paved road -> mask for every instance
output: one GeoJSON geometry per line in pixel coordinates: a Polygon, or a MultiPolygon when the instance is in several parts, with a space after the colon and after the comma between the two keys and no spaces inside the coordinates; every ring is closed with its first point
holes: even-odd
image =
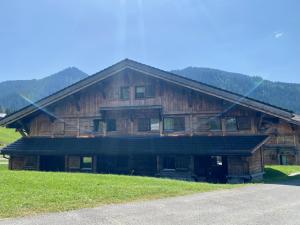
{"type": "Polygon", "coordinates": [[[0,220],[0,225],[96,225],[100,224],[109,225],[114,224],[143,225],[153,224],[170,225],[197,225],[201,224],[206,225],[300,225],[300,179],[288,185],[266,184],[252,185],[236,189],[212,192],[172,198],[143,202],[105,206],[91,209],[85,209],[61,213],[55,213],[17,219],[0,220]]]}

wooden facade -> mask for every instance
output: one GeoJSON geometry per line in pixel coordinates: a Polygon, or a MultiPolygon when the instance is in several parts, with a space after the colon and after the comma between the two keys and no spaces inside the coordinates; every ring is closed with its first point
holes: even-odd
{"type": "MultiPolygon", "coordinates": [[[[75,171],[109,173],[118,173],[167,177],[190,180],[202,180],[238,182],[248,181],[262,178],[264,163],[299,164],[300,160],[298,151],[299,143],[299,134],[298,121],[291,122],[292,118],[284,119],[290,113],[276,107],[269,113],[271,106],[259,103],[259,108],[255,108],[255,102],[250,104],[247,99],[237,103],[218,96],[205,90],[199,91],[191,85],[176,83],[163,77],[151,72],[152,68],[142,65],[137,68],[117,65],[113,75],[108,76],[96,74],[87,80],[81,81],[82,87],[78,88],[69,87],[69,94],[64,93],[54,101],[49,101],[56,96],[48,96],[49,103],[41,105],[41,109],[33,109],[30,113],[29,108],[23,109],[23,115],[19,115],[22,111],[6,119],[2,124],[7,126],[16,128],[29,138],[45,137],[52,138],[67,138],[71,137],[82,138],[113,137],[146,137],[157,136],[161,137],[176,136],[249,136],[269,135],[268,142],[261,143],[255,148],[250,156],[215,155],[187,154],[164,155],[159,153],[145,155],[141,154],[116,155],[104,154],[72,154],[72,150],[68,155],[36,155],[5,153],[11,156],[9,167],[13,169],[27,169],[65,171],[75,171]],[[94,77],[102,77],[97,81],[94,77]]],[[[39,103],[46,102],[47,98],[39,103]]]]}

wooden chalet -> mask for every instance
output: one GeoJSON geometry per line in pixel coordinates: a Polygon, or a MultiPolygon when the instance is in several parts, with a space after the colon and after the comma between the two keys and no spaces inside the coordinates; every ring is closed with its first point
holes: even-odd
{"type": "Polygon", "coordinates": [[[243,182],[262,179],[265,163],[278,164],[299,164],[299,130],[300,120],[293,112],[189,79],[130,60],[126,59],[18,111],[0,120],[0,125],[17,129],[24,137],[3,149],[0,153],[9,159],[9,168],[48,171],[59,171],[109,173],[166,177],[188,180],[220,182],[243,182]]]}

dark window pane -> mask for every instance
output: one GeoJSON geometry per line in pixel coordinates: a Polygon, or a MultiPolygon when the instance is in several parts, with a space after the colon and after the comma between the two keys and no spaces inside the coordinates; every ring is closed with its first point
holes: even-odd
{"type": "Polygon", "coordinates": [[[137,86],[135,89],[135,98],[145,98],[145,86],[137,86]]]}
{"type": "Polygon", "coordinates": [[[183,117],[171,117],[167,118],[164,118],[164,130],[171,131],[181,131],[185,130],[185,118],[183,117]]]}
{"type": "Polygon", "coordinates": [[[98,132],[99,130],[99,126],[100,120],[96,119],[97,120],[93,120],[93,130],[94,132],[98,132]]]}
{"type": "Polygon", "coordinates": [[[175,159],[175,165],[176,169],[188,169],[189,167],[190,161],[190,157],[186,156],[177,156],[175,159]]]}
{"type": "Polygon", "coordinates": [[[197,123],[195,125],[195,130],[198,131],[208,131],[210,129],[209,122],[209,118],[204,118],[198,117],[197,119],[197,123]]]}
{"type": "Polygon", "coordinates": [[[111,119],[107,120],[107,131],[116,131],[116,120],[114,119],[111,119]]]}
{"type": "Polygon", "coordinates": [[[128,90],[130,90],[129,87],[121,87],[120,90],[120,99],[124,100],[128,100],[129,98],[130,91],[128,90]]]}
{"type": "Polygon", "coordinates": [[[173,130],[174,128],[174,118],[164,118],[164,130],[173,130]]]}
{"type": "Polygon", "coordinates": [[[166,169],[175,169],[175,157],[164,157],[163,160],[163,168],[166,169]]]}
{"type": "Polygon", "coordinates": [[[92,168],[92,157],[81,157],[81,169],[86,170],[91,170],[92,168]]]}
{"type": "Polygon", "coordinates": [[[150,131],[150,119],[146,118],[141,118],[143,119],[138,119],[138,131],[150,131]]]}
{"type": "Polygon", "coordinates": [[[150,98],[155,97],[155,90],[154,86],[150,85],[146,86],[136,86],[135,89],[135,98],[150,98]]]}
{"type": "Polygon", "coordinates": [[[286,155],[280,155],[280,164],[283,165],[288,165],[289,164],[288,160],[288,156],[286,155]]]}
{"type": "Polygon", "coordinates": [[[96,132],[103,132],[103,121],[99,119],[95,119],[94,121],[93,119],[93,131],[96,132]]]}
{"type": "Polygon", "coordinates": [[[251,120],[249,118],[245,117],[238,117],[237,120],[238,129],[241,130],[250,130],[251,128],[251,120]]]}
{"type": "Polygon", "coordinates": [[[174,118],[174,130],[176,131],[180,131],[185,130],[185,118],[183,117],[178,117],[174,118]]]}
{"type": "Polygon", "coordinates": [[[221,121],[219,117],[213,117],[209,119],[209,129],[212,131],[220,131],[221,129],[221,121]]]}
{"type": "Polygon", "coordinates": [[[225,121],[226,131],[237,131],[237,125],[236,118],[232,117],[230,118],[226,118],[225,121]]]}

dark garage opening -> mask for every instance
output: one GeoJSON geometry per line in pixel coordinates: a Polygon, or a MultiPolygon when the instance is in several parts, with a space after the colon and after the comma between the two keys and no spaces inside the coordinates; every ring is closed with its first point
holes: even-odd
{"type": "Polygon", "coordinates": [[[64,156],[40,156],[40,170],[43,171],[65,171],[65,160],[64,156]]]}
{"type": "Polygon", "coordinates": [[[195,173],[198,179],[198,180],[211,182],[216,183],[226,183],[227,181],[228,168],[227,157],[215,156],[195,156],[194,167],[195,165],[195,173]]]}

